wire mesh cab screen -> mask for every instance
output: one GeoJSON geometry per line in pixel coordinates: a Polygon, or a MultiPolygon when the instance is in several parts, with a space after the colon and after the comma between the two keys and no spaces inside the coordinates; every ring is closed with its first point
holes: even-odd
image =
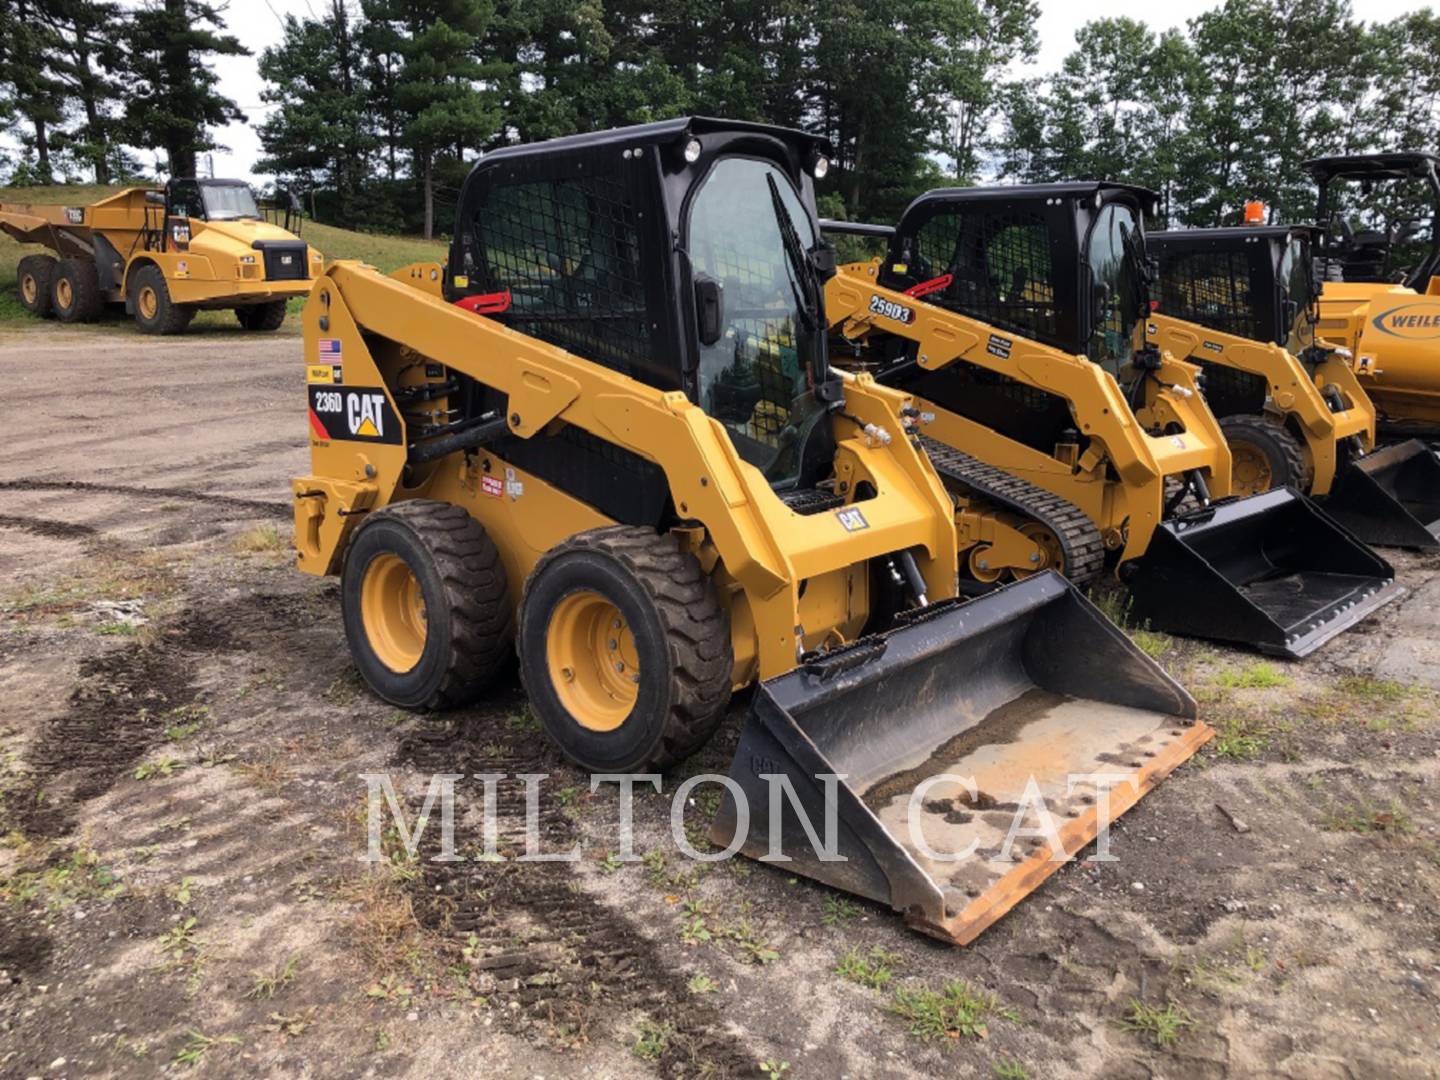
{"type": "Polygon", "coordinates": [[[560,170],[523,169],[490,183],[466,209],[463,264],[467,293],[493,296],[493,316],[519,331],[664,389],[679,388],[682,380],[677,359],[650,327],[660,318],[668,325],[667,313],[654,311],[653,284],[643,272],[647,264],[644,205],[655,201],[636,160],[633,166],[617,154],[607,159],[591,154],[582,169],[568,168],[565,175],[543,175],[560,170]]]}
{"type": "Polygon", "coordinates": [[[1255,340],[1274,340],[1274,331],[1263,324],[1258,306],[1263,294],[1256,289],[1257,261],[1265,256],[1268,245],[1247,244],[1243,250],[1215,248],[1186,249],[1156,244],[1160,266],[1160,312],[1224,333],[1255,340]]]}
{"type": "Polygon", "coordinates": [[[922,282],[952,275],[952,282],[942,290],[928,295],[930,302],[1033,339],[1050,340],[1058,334],[1059,326],[1049,227],[1042,213],[1023,210],[997,211],[968,208],[936,213],[916,232],[908,276],[922,282]]]}

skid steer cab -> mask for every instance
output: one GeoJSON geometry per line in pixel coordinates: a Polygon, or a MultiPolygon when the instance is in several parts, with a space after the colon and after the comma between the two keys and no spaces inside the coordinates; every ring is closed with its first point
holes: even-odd
{"type": "MultiPolygon", "coordinates": [[[[315,285],[304,314],[312,473],[293,482],[300,569],[340,576],[342,617],[354,662],[376,694],[404,708],[433,709],[479,699],[516,654],[531,708],[556,744],[577,764],[600,774],[663,770],[697,749],[719,725],[733,691],[760,681],[729,785],[733,805],[714,825],[722,844],[754,853],[773,827],[788,838],[825,784],[852,871],[808,859],[805,872],[891,904],[918,925],[956,941],[979,932],[1209,736],[1189,697],[1061,578],[1043,574],[1002,595],[958,605],[953,503],[915,437],[912,397],[829,366],[824,287],[835,266],[815,220],[813,178],[826,167],[827,145],[798,131],[693,117],[505,149],[483,156],[462,188],[449,264],[408,266],[389,278],[357,263],[337,262],[315,285]],[[1040,789],[1075,812],[1043,851],[1026,848],[1025,880],[986,867],[965,880],[925,870],[927,828],[950,829],[956,791],[908,799],[934,763],[987,760],[1025,746],[1040,789]],[[1137,762],[1111,811],[1067,778],[1096,772],[1094,752],[1137,762]],[[792,801],[751,807],[744,795],[766,776],[786,782],[792,801]],[[1098,641],[1101,652],[1081,657],[1065,640],[1098,641]],[[859,761],[868,767],[858,784],[836,779],[859,761]],[[961,671],[985,683],[972,695],[961,671]]],[[[1004,772],[992,784],[1006,799],[1020,774],[1004,772]]]]}
{"type": "Polygon", "coordinates": [[[1232,454],[1234,491],[1242,496],[1289,485],[1309,494],[1332,516],[1367,544],[1427,550],[1440,549],[1440,462],[1419,439],[1375,453],[1376,417],[1374,406],[1352,367],[1350,350],[1329,346],[1316,337],[1319,291],[1313,257],[1314,230],[1307,226],[1258,226],[1151,233],[1146,240],[1159,268],[1158,296],[1146,328],[1151,342],[1202,367],[1205,398],[1220,421],[1232,454]]]}
{"type": "MultiPolygon", "coordinates": [[[[922,416],[921,441],[956,499],[963,572],[980,587],[1046,567],[1086,582],[1109,564],[1129,588],[1131,615],[1159,630],[1237,642],[1282,656],[1303,656],[1396,594],[1391,567],[1297,492],[1286,487],[1247,499],[1232,498],[1232,458],[1220,423],[1199,391],[1199,368],[1148,341],[1147,326],[1157,288],[1142,221],[1157,199],[1145,189],[1102,181],[934,190],[913,201],[891,232],[884,258],[843,266],[826,291],[836,361],[913,396],[922,416]]],[[[828,223],[837,234],[855,230],[851,225],[828,223]]]]}
{"type": "Polygon", "coordinates": [[[1318,186],[1316,222],[1320,230],[1321,292],[1318,331],[1324,338],[1350,350],[1357,369],[1378,411],[1382,437],[1440,439],[1440,233],[1440,157],[1426,151],[1320,157],[1304,164],[1318,186]]]}

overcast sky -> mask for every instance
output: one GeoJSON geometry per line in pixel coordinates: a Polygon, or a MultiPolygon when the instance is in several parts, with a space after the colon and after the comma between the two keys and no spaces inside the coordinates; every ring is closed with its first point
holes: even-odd
{"type": "MultiPolygon", "coordinates": [[[[1169,0],[1156,7],[1156,0],[1039,0],[1042,13],[1039,22],[1040,51],[1037,63],[1027,71],[1034,75],[1056,70],[1073,46],[1075,30],[1091,19],[1108,16],[1127,16],[1145,21],[1155,29],[1182,27],[1189,18],[1218,5],[1218,0],[1169,0]]],[[[264,118],[265,110],[260,101],[261,82],[256,65],[263,48],[280,42],[283,15],[306,16],[312,9],[307,0],[233,0],[226,14],[230,31],[252,50],[253,57],[221,57],[215,62],[223,90],[245,110],[253,125],[264,118]]],[[[216,176],[251,177],[251,166],[259,153],[258,139],[251,125],[233,124],[220,132],[217,140],[228,148],[213,155],[216,176]]],[[[1434,8],[1435,4],[1413,0],[1357,0],[1354,10],[1367,21],[1383,22],[1412,10],[1434,8]]]]}

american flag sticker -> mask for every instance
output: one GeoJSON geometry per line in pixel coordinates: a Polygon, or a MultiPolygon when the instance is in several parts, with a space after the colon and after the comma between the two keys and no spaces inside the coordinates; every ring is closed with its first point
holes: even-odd
{"type": "Polygon", "coordinates": [[[337,364],[342,362],[341,343],[339,339],[323,338],[318,341],[318,362],[337,364]]]}

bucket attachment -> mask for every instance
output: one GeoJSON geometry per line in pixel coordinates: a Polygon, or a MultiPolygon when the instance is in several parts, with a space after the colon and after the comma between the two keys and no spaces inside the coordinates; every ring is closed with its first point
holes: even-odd
{"type": "Polygon", "coordinates": [[[1440,460],[1424,442],[1415,439],[1362,456],[1340,471],[1330,494],[1322,501],[1324,510],[1367,544],[1423,550],[1440,550],[1440,460]]]}
{"type": "Polygon", "coordinates": [[[1145,555],[1122,566],[1122,577],[1131,591],[1132,615],[1159,631],[1244,644],[1274,656],[1301,658],[1404,592],[1388,563],[1293,488],[1279,488],[1246,498],[1226,501],[1163,524],[1156,532],[1145,555]]]}
{"type": "Polygon", "coordinates": [[[713,842],[727,846],[738,840],[742,853],[893,907],[915,928],[957,945],[971,942],[1214,734],[1198,720],[1192,697],[1062,577],[1048,571],[963,603],[937,604],[897,628],[820,657],[758,686],[729,776],[743,793],[744,810],[728,790],[710,833],[713,842]]]}

